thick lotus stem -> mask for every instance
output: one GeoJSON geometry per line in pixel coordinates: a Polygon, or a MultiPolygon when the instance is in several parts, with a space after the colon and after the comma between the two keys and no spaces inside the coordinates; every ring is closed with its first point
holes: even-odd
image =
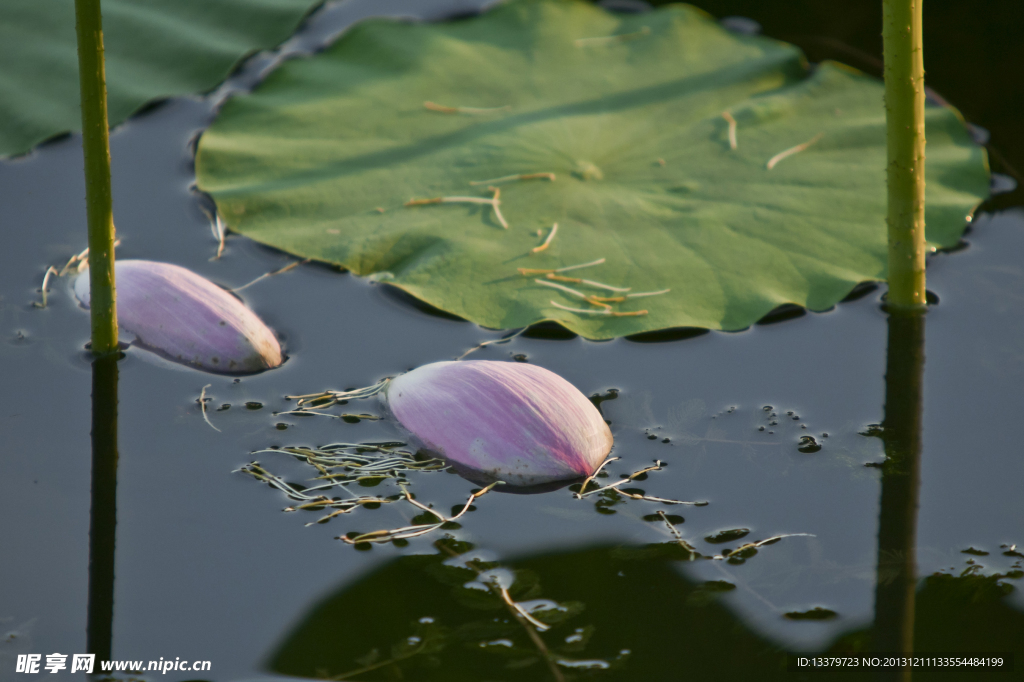
{"type": "Polygon", "coordinates": [[[92,353],[98,357],[118,351],[118,337],[114,269],[114,227],[112,211],[111,179],[104,55],[100,0],[75,0],[78,49],[84,158],[89,239],[92,337],[92,353]]]}
{"type": "Polygon", "coordinates": [[[883,21],[885,100],[887,114],[888,250],[888,305],[894,308],[911,309],[924,309],[926,305],[925,272],[925,161],[924,80],[922,26],[922,0],[883,0],[883,21]]]}

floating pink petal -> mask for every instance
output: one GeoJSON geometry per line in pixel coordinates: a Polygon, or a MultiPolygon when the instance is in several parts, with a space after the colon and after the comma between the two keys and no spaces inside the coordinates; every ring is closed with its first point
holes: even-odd
{"type": "MultiPolygon", "coordinates": [[[[180,266],[143,260],[125,260],[114,263],[119,327],[137,336],[136,343],[176,362],[219,373],[254,373],[279,366],[283,360],[280,344],[271,330],[237,298],[208,280],[180,266]]],[[[89,279],[87,271],[78,277],[74,286],[76,296],[87,308],[90,301],[89,279]]]]}
{"type": "Polygon", "coordinates": [[[610,452],[614,440],[609,428],[594,405],[575,387],[557,374],[538,366],[521,363],[489,361],[460,361],[428,364],[392,380],[383,393],[392,415],[428,450],[441,455],[469,479],[479,481],[501,480],[515,487],[533,487],[583,478],[592,474],[610,452]]]}

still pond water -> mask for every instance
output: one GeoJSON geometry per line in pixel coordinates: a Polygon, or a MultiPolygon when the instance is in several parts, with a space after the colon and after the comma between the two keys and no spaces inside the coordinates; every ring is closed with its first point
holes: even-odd
{"type": "MultiPolygon", "coordinates": [[[[183,369],[132,348],[120,363],[112,651],[115,658],[211,660],[211,681],[301,674],[358,680],[735,679],[752,672],[769,679],[801,679],[785,670],[780,652],[861,648],[874,618],[883,440],[867,435],[885,414],[887,325],[877,288],[824,313],[772,320],[739,333],[680,333],[596,343],[546,328],[476,351],[475,358],[529,361],[557,372],[600,403],[616,439],[608,482],[662,460],[666,466],[631,485],[649,495],[709,504],[677,507],[607,495],[578,500],[566,489],[533,496],[489,493],[453,527],[398,545],[352,548],[336,536],[407,525],[417,511],[403,502],[310,524],[326,511],[281,512],[295,501],[237,471],[267,447],[400,439],[387,421],[307,419],[273,415],[292,406],[284,395],[367,385],[425,363],[452,358],[501,334],[448,318],[387,289],[323,266],[306,265],[250,286],[240,295],[283,337],[290,357],[281,369],[237,380],[183,369]],[[492,576],[552,625],[537,641],[487,589],[492,576]],[[707,558],[784,533],[794,535],[729,560],[695,559],[679,539],[707,558]],[[196,402],[206,385],[209,423],[196,402]]],[[[928,313],[917,537],[917,649],[923,651],[1016,651],[1018,672],[1024,664],[1024,508],[1020,386],[1024,378],[1024,212],[1020,190],[996,198],[975,217],[961,250],[931,257],[928,283],[941,302],[928,313]]],[[[6,241],[0,271],[0,619],[0,680],[28,678],[12,671],[18,653],[84,653],[89,593],[91,365],[86,352],[88,313],[78,308],[64,280],[54,284],[46,310],[35,308],[42,272],[85,247],[80,139],[73,135],[0,165],[0,219],[6,241]]],[[[238,287],[292,259],[233,236],[217,261],[202,198],[192,192],[191,141],[212,120],[218,96],[250,85],[273,59],[258,56],[214,96],[165,102],[128,122],[111,136],[119,257],[177,262],[227,287],[238,287]]],[[[289,47],[306,50],[364,15],[390,13],[439,18],[482,2],[345,2],[327,6],[289,47]]],[[[453,474],[409,474],[418,498],[444,511],[463,504],[475,486],[453,474]]],[[[991,102],[977,114],[998,147],[1004,127],[1012,166],[1021,123],[991,102]]],[[[316,471],[282,454],[259,454],[261,466],[306,486],[316,471]]],[[[719,16],[741,9],[770,26],[780,15],[746,2],[707,4],[719,16]]],[[[991,70],[959,76],[999,89],[1000,74],[991,70]]],[[[380,414],[375,401],[347,405],[351,413],[380,414]]],[[[399,490],[387,482],[358,492],[391,496],[399,490]]],[[[197,674],[171,672],[158,679],[193,680],[197,674]]],[[[1012,189],[1014,181],[1000,173],[997,186],[1012,189]]]]}

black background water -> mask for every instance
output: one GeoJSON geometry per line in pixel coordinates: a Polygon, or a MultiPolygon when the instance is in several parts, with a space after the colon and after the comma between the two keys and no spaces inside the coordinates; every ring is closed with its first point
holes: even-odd
{"type": "MultiPolygon", "coordinates": [[[[652,495],[711,503],[683,509],[680,532],[704,554],[722,551],[702,538],[725,529],[750,528],[749,540],[797,532],[738,566],[719,561],[648,563],[609,572],[614,550],[670,541],[664,526],[642,520],[655,509],[640,501],[617,505],[611,516],[563,491],[532,497],[492,494],[479,501],[456,534],[508,568],[533,566],[546,599],[574,600],[573,585],[587,586],[590,609],[576,620],[601,632],[579,658],[611,660],[624,648],[634,657],[612,679],[678,668],[679,642],[655,638],[656,605],[705,581],[727,581],[738,587],[719,596],[682,599],[672,613],[695,629],[725,621],[751,635],[740,643],[712,638],[700,644],[711,669],[732,670],[757,646],[815,651],[872,619],[879,490],[880,441],[858,434],[883,418],[886,324],[877,290],[834,309],[730,334],[712,333],[669,341],[554,339],[538,334],[476,352],[479,359],[525,358],[563,375],[588,395],[619,388],[619,397],[601,404],[616,436],[614,476],[661,459],[669,465],[639,485],[652,495]],[[782,615],[821,606],[839,614],[825,621],[791,620],[782,615]],[[810,433],[824,446],[818,453],[798,452],[799,438],[810,433]],[[768,430],[769,404],[781,424],[768,430]]],[[[247,288],[241,296],[284,338],[291,358],[281,369],[237,381],[177,367],[133,349],[121,363],[117,542],[113,648],[115,658],[211,660],[209,679],[227,680],[263,673],[288,637],[326,597],[368,579],[381,597],[352,599],[324,643],[350,664],[329,674],[358,668],[368,621],[395,623],[377,645],[385,652],[421,616],[458,621],[463,607],[449,599],[429,601],[439,584],[390,560],[434,552],[429,539],[359,552],[333,538],[343,532],[401,526],[411,517],[394,505],[306,528],[313,514],[285,514],[286,498],[234,470],[266,446],[385,439],[395,435],[386,423],[278,418],[286,394],[363,385],[425,363],[452,358],[497,333],[435,315],[382,287],[319,266],[304,266],[247,288]],[[204,423],[196,399],[208,383],[212,424],[204,423]]],[[[27,157],[0,162],[0,221],[5,239],[0,282],[0,635],[0,680],[12,678],[17,653],[85,652],[90,486],[88,315],[77,307],[64,280],[54,284],[47,310],[33,308],[44,269],[85,248],[81,139],[71,136],[42,146],[27,157]]],[[[931,257],[927,281],[941,301],[928,315],[918,574],[959,573],[975,561],[984,575],[1008,572],[1017,560],[1000,545],[1024,544],[1020,387],[1024,372],[1024,211],[1020,190],[994,198],[972,223],[965,250],[931,257]]],[[[232,288],[290,262],[287,257],[234,236],[218,262],[200,197],[193,193],[190,140],[212,120],[215,98],[252,80],[271,59],[258,57],[215,97],[170,100],[117,128],[111,139],[120,258],[148,258],[181,264],[232,288]]],[[[1018,2],[992,3],[983,10],[935,0],[926,5],[926,60],[930,85],[991,134],[1001,186],[1024,162],[1019,80],[1024,12],[1018,2]]],[[[801,44],[813,59],[835,58],[869,70],[879,51],[877,2],[720,2],[702,5],[716,16],[740,14],[761,21],[767,34],[801,44]]],[[[303,49],[366,14],[410,12],[429,18],[471,9],[480,2],[348,2],[327,7],[291,45],[303,49]]],[[[444,509],[464,501],[473,485],[451,474],[416,477],[417,496],[444,509]]],[[[542,664],[510,672],[499,655],[490,669],[474,669],[454,652],[442,656],[450,679],[544,678],[542,664]]],[[[1004,598],[998,629],[1020,628],[1024,603],[1019,586],[1004,598]]],[[[262,463],[297,480],[310,476],[299,466],[261,456],[262,463]]],[[[378,411],[370,401],[353,409],[378,411]]]]}

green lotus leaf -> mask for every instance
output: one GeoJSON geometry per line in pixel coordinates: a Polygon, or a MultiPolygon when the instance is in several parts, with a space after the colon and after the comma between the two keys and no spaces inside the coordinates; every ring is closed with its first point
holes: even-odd
{"type": "MultiPolygon", "coordinates": [[[[513,328],[551,319],[588,338],[601,339],[673,327],[741,330],[783,303],[827,310],[860,282],[886,277],[885,114],[882,83],[838,63],[809,67],[797,48],[771,39],[731,35],[698,9],[679,4],[641,15],[616,15],[576,0],[514,0],[476,18],[435,25],[378,20],[361,23],[322,54],[285,63],[252,94],[230,100],[200,142],[196,163],[199,187],[211,194],[230,229],[295,255],[334,263],[404,290],[434,306],[491,328],[513,328]],[[554,274],[520,273],[519,269],[554,270],[600,260],[599,264],[554,274]],[[494,196],[489,187],[500,187],[499,212],[486,201],[494,196]],[[535,252],[557,222],[559,229],[545,249],[535,252]],[[441,203],[405,203],[446,197],[441,203]]],[[[989,185],[985,153],[971,140],[956,110],[933,105],[928,108],[928,238],[934,246],[953,246],[989,185]]]]}
{"type": "MultiPolygon", "coordinates": [[[[320,4],[319,0],[102,0],[110,126],[118,124],[152,100],[213,89],[245,55],[257,50],[274,46],[289,36],[308,12],[320,4]]],[[[74,0],[1,0],[0,5],[0,156],[26,153],[38,143],[63,133],[81,130],[74,0]]]]}

